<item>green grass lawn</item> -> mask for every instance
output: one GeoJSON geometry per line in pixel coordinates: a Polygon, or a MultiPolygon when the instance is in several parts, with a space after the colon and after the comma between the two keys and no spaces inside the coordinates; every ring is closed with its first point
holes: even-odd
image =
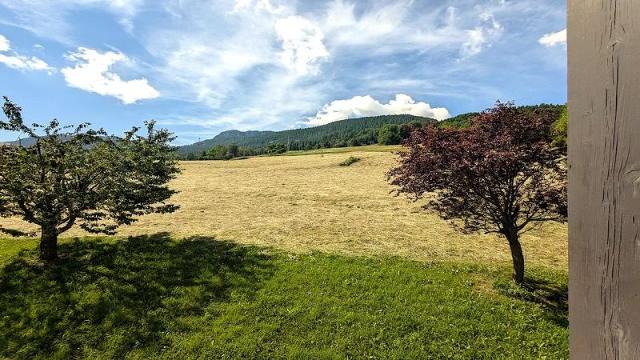
{"type": "Polygon", "coordinates": [[[137,237],[126,240],[100,239],[78,241],[66,240],[61,246],[62,261],[49,268],[36,261],[35,241],[0,240],[0,357],[29,359],[116,358],[218,359],[222,358],[379,359],[471,358],[504,359],[542,358],[559,359],[568,357],[568,336],[566,306],[566,274],[539,270],[530,271],[530,290],[516,288],[509,282],[509,269],[490,269],[481,266],[443,263],[428,263],[392,258],[345,257],[321,254],[293,255],[268,249],[249,247],[203,238],[175,241],[160,233],[151,237],[137,237]]]}

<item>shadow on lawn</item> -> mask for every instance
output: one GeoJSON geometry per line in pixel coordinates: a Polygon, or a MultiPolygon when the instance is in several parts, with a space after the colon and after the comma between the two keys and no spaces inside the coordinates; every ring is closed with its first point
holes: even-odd
{"type": "Polygon", "coordinates": [[[546,316],[557,324],[564,327],[568,327],[568,288],[566,284],[559,284],[537,277],[527,277],[524,284],[521,286],[514,285],[512,281],[500,281],[496,282],[495,286],[498,291],[504,295],[521,300],[541,305],[545,312],[546,316]]]}
{"type": "Polygon", "coordinates": [[[136,237],[120,241],[78,240],[60,245],[61,261],[51,266],[45,266],[36,260],[35,251],[25,251],[0,270],[0,356],[24,358],[52,356],[64,358],[90,355],[94,350],[117,356],[140,347],[153,346],[162,349],[165,333],[187,331],[191,322],[216,312],[216,305],[234,296],[251,296],[259,288],[261,281],[271,275],[270,257],[257,250],[207,238],[194,238],[181,241],[171,241],[168,234],[136,237]]]}

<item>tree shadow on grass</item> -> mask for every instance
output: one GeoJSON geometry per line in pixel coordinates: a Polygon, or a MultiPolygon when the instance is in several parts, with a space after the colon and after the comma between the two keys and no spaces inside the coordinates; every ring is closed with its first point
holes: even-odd
{"type": "Polygon", "coordinates": [[[529,276],[521,286],[516,285],[510,280],[499,280],[493,285],[501,294],[527,302],[539,304],[545,311],[545,316],[557,324],[564,327],[568,327],[568,287],[566,283],[562,284],[548,280],[544,278],[536,276],[536,277],[529,276]]]}
{"type": "Polygon", "coordinates": [[[120,241],[108,240],[76,240],[60,245],[60,252],[63,257],[58,263],[46,266],[37,261],[35,251],[24,251],[0,271],[0,357],[21,358],[48,358],[91,357],[93,352],[117,357],[139,348],[150,347],[162,349],[169,340],[164,334],[188,331],[191,324],[216,312],[216,306],[233,297],[251,297],[260,288],[260,283],[273,273],[271,258],[259,250],[209,238],[194,238],[173,242],[166,233],[156,235],[135,237],[120,241]]]}

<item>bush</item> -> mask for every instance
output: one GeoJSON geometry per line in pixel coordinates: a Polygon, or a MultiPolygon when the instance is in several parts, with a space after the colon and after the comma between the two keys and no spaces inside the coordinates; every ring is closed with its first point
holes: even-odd
{"type": "Polygon", "coordinates": [[[341,166],[349,166],[361,160],[361,158],[357,157],[351,156],[339,164],[341,166]]]}

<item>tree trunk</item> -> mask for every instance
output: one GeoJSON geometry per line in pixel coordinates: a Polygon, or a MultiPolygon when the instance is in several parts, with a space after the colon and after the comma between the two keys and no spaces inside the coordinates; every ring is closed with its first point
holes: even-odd
{"type": "Polygon", "coordinates": [[[57,231],[55,227],[47,226],[42,226],[41,229],[40,252],[40,259],[44,261],[53,261],[58,258],[57,249],[57,245],[58,235],[57,231]]]}
{"type": "Polygon", "coordinates": [[[513,274],[513,278],[516,283],[521,284],[524,282],[525,261],[521,245],[519,239],[519,237],[516,231],[511,231],[504,234],[507,238],[510,247],[513,263],[514,272],[513,274]]]}

